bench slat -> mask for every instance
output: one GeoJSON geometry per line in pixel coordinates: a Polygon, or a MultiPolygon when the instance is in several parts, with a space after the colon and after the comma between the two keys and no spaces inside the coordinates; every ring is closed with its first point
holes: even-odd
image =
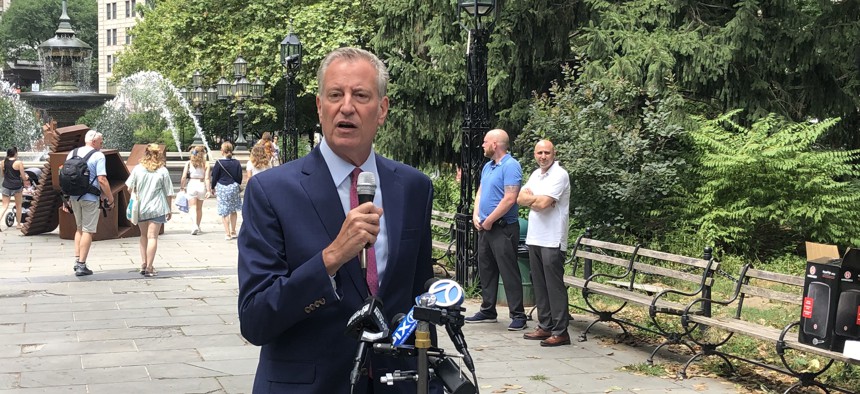
{"type": "MultiPolygon", "coordinates": [[[[613,297],[618,299],[635,303],[644,306],[650,306],[654,297],[646,294],[633,292],[625,289],[617,288],[613,286],[594,282],[588,283],[588,291],[596,294],[613,297]]],[[[686,305],[666,300],[662,298],[656,302],[657,309],[663,312],[667,311],[677,313],[681,313],[684,309],[686,305]]]]}
{"type": "Polygon", "coordinates": [[[802,303],[802,295],[783,292],[758,286],[746,285],[742,285],[741,292],[750,295],[761,297],[763,298],[776,300],[792,304],[801,305],[802,303]]]}
{"type": "Polygon", "coordinates": [[[441,211],[433,210],[431,210],[431,214],[432,216],[436,216],[447,219],[454,220],[455,218],[455,214],[450,213],[441,211]]]}
{"type": "MultiPolygon", "coordinates": [[[[764,341],[774,343],[778,341],[782,330],[772,327],[763,326],[749,322],[726,317],[707,317],[700,315],[688,315],[690,321],[712,327],[749,336],[764,341]]],[[[816,347],[798,342],[796,333],[789,332],[784,339],[787,347],[797,350],[847,363],[860,365],[860,360],[851,359],[840,353],[816,347]]]]}
{"type": "Polygon", "coordinates": [[[583,245],[622,252],[624,253],[631,254],[636,250],[636,247],[634,246],[625,245],[602,241],[597,240],[584,237],[580,239],[580,245],[583,245]]]}
{"type": "MultiPolygon", "coordinates": [[[[642,248],[637,251],[637,255],[642,256],[649,257],[657,259],[664,260],[686,265],[693,266],[703,269],[708,268],[709,261],[701,259],[684,256],[668,253],[642,248]]],[[[714,262],[712,268],[715,269],[718,267],[718,262],[714,262]]]]}
{"type": "Polygon", "coordinates": [[[701,274],[698,275],[679,271],[668,268],[645,264],[637,261],[634,265],[634,270],[644,273],[668,277],[683,280],[694,283],[700,283],[702,278],[701,274]]]}
{"type": "Polygon", "coordinates": [[[804,278],[802,277],[793,275],[778,273],[750,268],[747,270],[746,275],[751,278],[755,278],[794,286],[803,287],[804,285],[804,278]]]}
{"type": "Polygon", "coordinates": [[[576,256],[581,258],[594,260],[626,268],[629,264],[629,260],[619,258],[612,256],[600,254],[592,252],[588,252],[583,250],[577,250],[576,256]]]}

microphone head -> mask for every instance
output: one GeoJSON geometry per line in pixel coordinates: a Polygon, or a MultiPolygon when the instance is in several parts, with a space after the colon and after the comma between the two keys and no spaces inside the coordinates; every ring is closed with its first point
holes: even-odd
{"type": "Polygon", "coordinates": [[[379,298],[372,296],[367,298],[364,305],[352,315],[348,321],[346,329],[346,333],[354,338],[358,338],[362,336],[367,332],[377,334],[381,337],[387,337],[390,331],[389,327],[382,311],[383,304],[379,298]]]}
{"type": "Polygon", "coordinates": [[[358,176],[356,187],[356,191],[358,195],[368,195],[372,196],[375,195],[376,187],[376,181],[374,173],[370,172],[361,172],[358,176]]]}
{"type": "Polygon", "coordinates": [[[430,290],[431,286],[435,283],[441,280],[440,278],[432,277],[431,276],[424,284],[424,288],[425,292],[430,290]]]}
{"type": "Polygon", "coordinates": [[[436,281],[429,286],[428,293],[434,295],[436,299],[436,306],[448,308],[447,307],[457,306],[461,305],[465,297],[464,290],[456,281],[448,279],[442,279],[436,281]]]}

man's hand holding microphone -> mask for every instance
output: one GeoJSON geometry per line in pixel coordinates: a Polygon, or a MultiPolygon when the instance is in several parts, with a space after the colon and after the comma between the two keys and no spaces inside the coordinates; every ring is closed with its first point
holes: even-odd
{"type": "Polygon", "coordinates": [[[322,251],[322,258],[329,275],[333,275],[346,263],[358,255],[375,242],[380,230],[380,218],[383,213],[383,208],[374,206],[372,202],[376,187],[375,176],[369,172],[359,173],[358,188],[359,205],[349,211],[335,240],[322,251]]]}

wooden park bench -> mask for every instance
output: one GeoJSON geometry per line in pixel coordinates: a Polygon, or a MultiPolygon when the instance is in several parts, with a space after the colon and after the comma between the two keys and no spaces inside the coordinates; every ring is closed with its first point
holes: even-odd
{"type": "Polygon", "coordinates": [[[456,231],[455,214],[440,211],[432,210],[431,215],[432,248],[442,252],[442,254],[433,258],[433,263],[445,271],[445,276],[451,277],[446,267],[454,264],[452,259],[456,258],[456,231]],[[449,260],[447,265],[441,262],[441,260],[449,260]]]}
{"type": "MultiPolygon", "coordinates": [[[[694,258],[633,246],[601,241],[590,238],[590,234],[587,230],[585,235],[578,238],[571,254],[572,274],[564,277],[565,284],[569,287],[581,289],[583,299],[587,307],[572,306],[598,316],[580,335],[580,341],[587,341],[587,332],[598,322],[614,322],[620,325],[624,333],[628,334],[626,325],[662,336],[665,340],[652,351],[647,360],[650,365],[657,350],[669,344],[680,344],[691,347],[682,340],[685,333],[681,330],[680,319],[690,301],[699,297],[709,297],[713,280],[713,274],[719,265],[710,256],[710,248],[705,248],[705,258],[694,258]],[[630,303],[646,308],[651,321],[649,325],[617,316],[630,303]],[[576,276],[581,260],[582,276],[576,276]],[[615,299],[617,302],[607,303],[608,299],[615,299]]],[[[700,313],[708,313],[707,307],[703,307],[700,313]]]]}
{"type": "Polygon", "coordinates": [[[783,274],[756,269],[748,264],[741,269],[732,294],[728,300],[718,300],[711,298],[696,299],[688,305],[682,319],[687,338],[698,345],[701,349],[689,359],[679,373],[680,377],[685,378],[687,369],[695,359],[707,356],[716,356],[722,359],[733,373],[734,367],[729,359],[740,360],[757,366],[789,375],[797,379],[796,383],[787,389],[785,394],[799,387],[816,386],[829,393],[828,388],[847,393],[851,392],[818,381],[818,377],[832,366],[835,361],[860,365],[860,360],[849,359],[840,353],[800,343],[798,337],[804,280],[802,276],[783,274]],[[736,334],[746,336],[769,344],[781,360],[782,368],[764,360],[742,357],[724,352],[721,347],[736,334]],[[756,307],[744,303],[762,305],[764,309],[785,308],[792,314],[788,321],[793,321],[784,326],[778,322],[769,322],[756,312],[756,307]],[[817,369],[799,371],[790,361],[803,354],[817,356],[828,360],[817,369]],[[699,309],[704,302],[712,306],[712,315],[708,316],[692,312],[699,309]],[[692,329],[697,326],[703,329],[692,329]]]}

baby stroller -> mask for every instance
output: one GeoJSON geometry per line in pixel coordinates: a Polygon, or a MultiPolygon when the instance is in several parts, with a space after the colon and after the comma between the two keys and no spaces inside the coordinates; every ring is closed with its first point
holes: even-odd
{"type": "MultiPolygon", "coordinates": [[[[30,182],[30,188],[24,188],[22,195],[22,208],[21,223],[25,222],[29,214],[30,209],[34,196],[36,186],[39,184],[39,179],[41,175],[41,168],[27,168],[25,172],[30,182]]],[[[5,223],[7,227],[12,227],[15,223],[16,213],[17,215],[17,207],[12,203],[10,209],[5,218],[5,223]]]]}

